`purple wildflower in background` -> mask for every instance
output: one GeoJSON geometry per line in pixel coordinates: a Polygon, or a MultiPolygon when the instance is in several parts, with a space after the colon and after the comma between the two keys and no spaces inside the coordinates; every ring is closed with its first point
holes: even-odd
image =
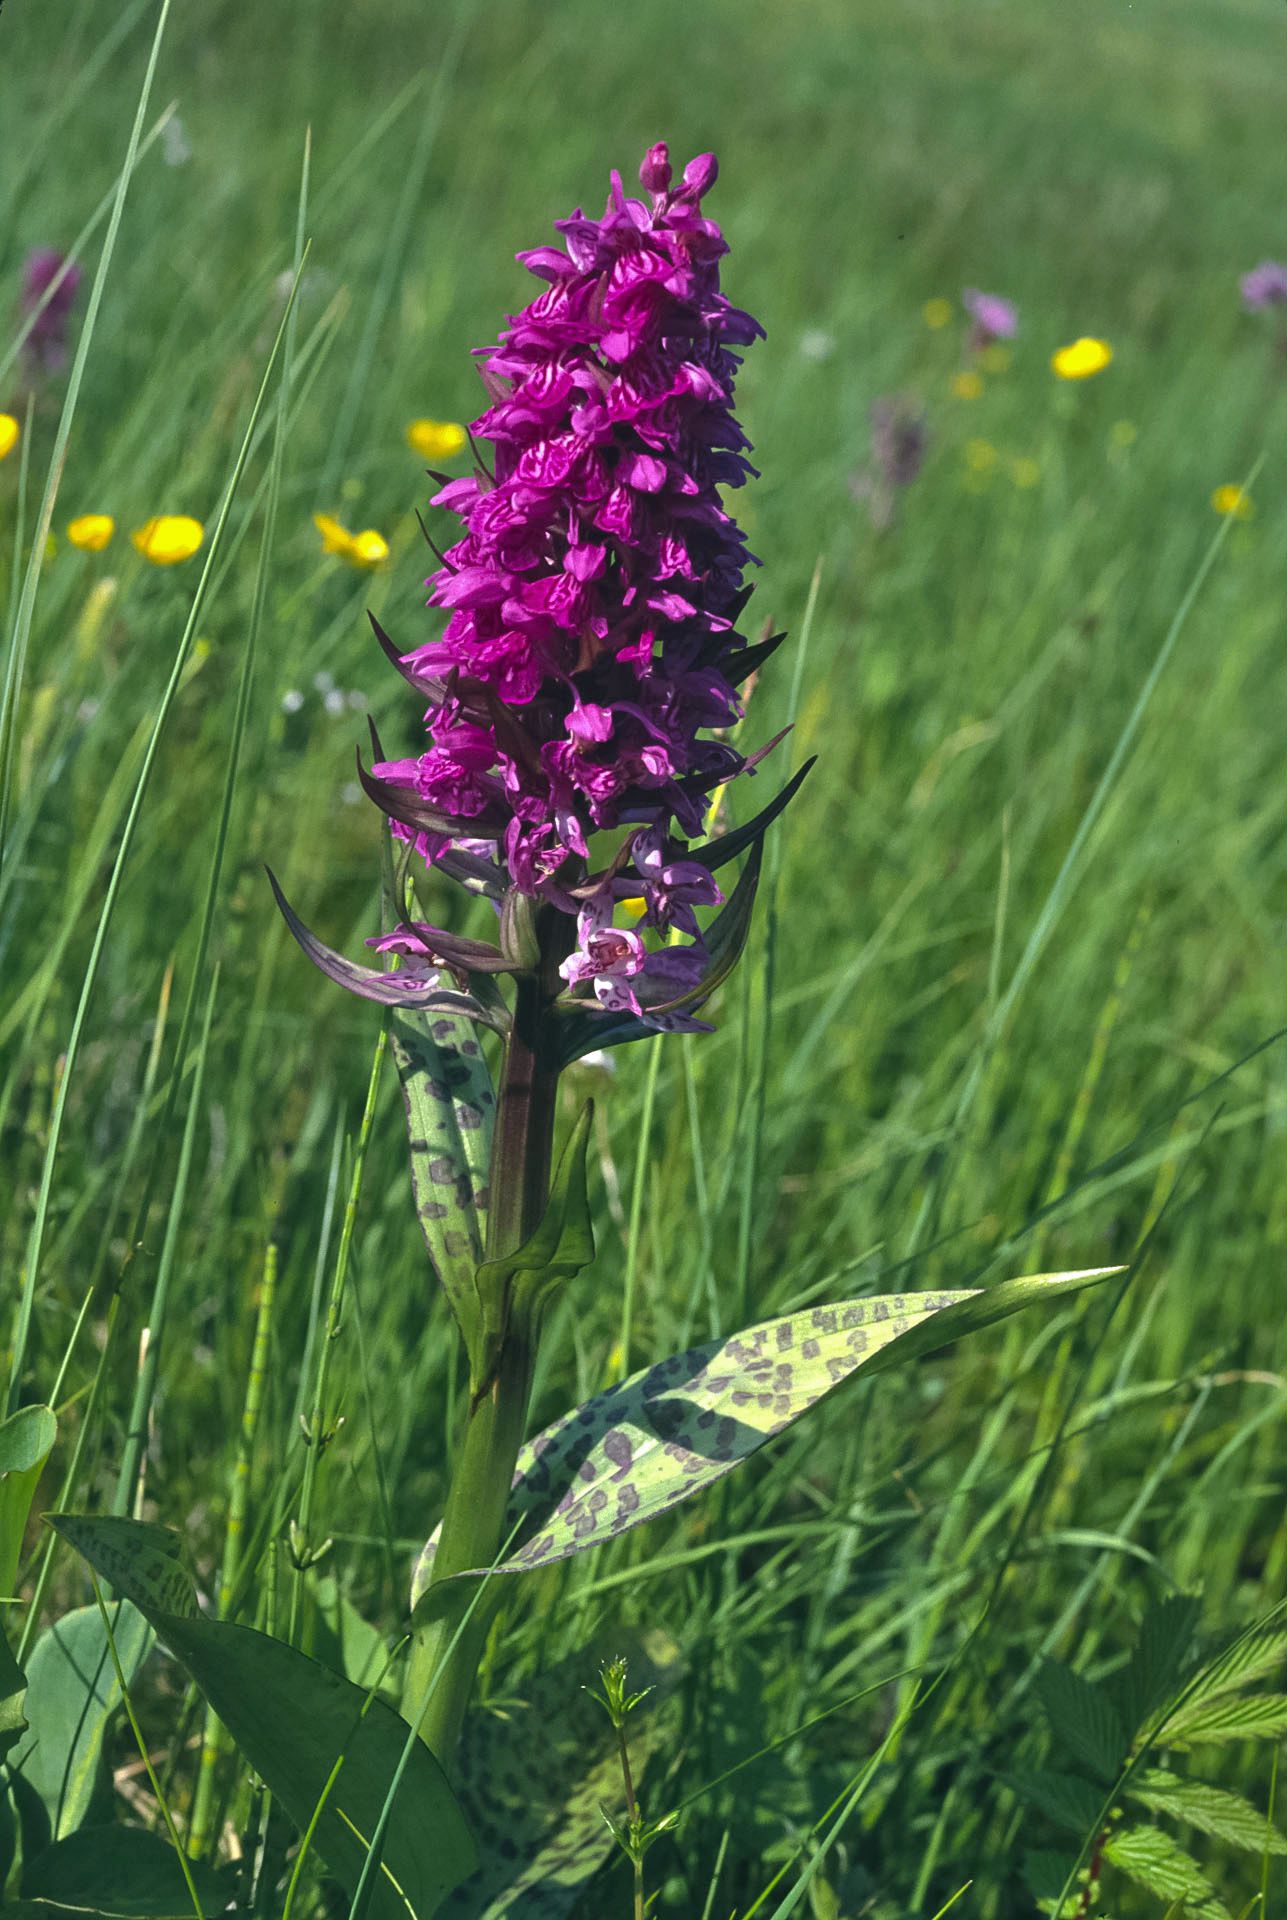
{"type": "Polygon", "coordinates": [[[899,494],[914,483],[921,470],[930,439],[923,410],[915,402],[897,394],[877,398],[870,408],[871,460],[869,467],[850,481],[854,497],[867,503],[872,524],[878,532],[887,532],[894,522],[899,494]]]}
{"type": "Polygon", "coordinates": [[[1265,260],[1241,278],[1240,287],[1243,302],[1248,311],[1259,312],[1287,305],[1287,264],[1265,260]]]}
{"type": "Polygon", "coordinates": [[[36,369],[45,374],[60,372],[69,358],[68,335],[71,316],[82,276],[81,269],[56,249],[42,248],[29,253],[23,268],[20,308],[23,317],[36,316],[25,342],[25,354],[36,369]]]}
{"type": "Polygon", "coordinates": [[[980,350],[993,343],[1014,338],[1018,330],[1018,314],[1016,306],[1003,296],[988,293],[975,289],[966,289],[962,296],[963,304],[972,321],[970,348],[980,350]]]}
{"type": "MultiPolygon", "coordinates": [[[[478,357],[491,404],[471,428],[493,463],[443,486],[433,503],[459,515],[465,530],[428,583],[430,604],[448,612],[444,633],[400,658],[401,671],[428,697],[426,748],[413,758],[378,762],[366,787],[429,863],[460,861],[576,918],[576,941],[561,971],[575,995],[673,1027],[699,1024],[671,1006],[700,983],[708,959],[694,912],[723,898],[708,867],[687,857],[687,840],[702,834],[711,791],[754,763],[717,734],[738,719],[744,571],[754,558],[719,495],[754,473],[732,406],[737,353],[763,330],[720,291],[719,263],[727,244],[700,204],[718,173],[714,155],[698,156],[674,185],[666,146],[651,148],[639,173],[649,199],[628,198],[616,173],[602,218],[577,213],[555,224],[564,241],[518,257],[547,286],[478,357]],[[613,927],[614,908],[625,899],[643,907],[633,931],[613,927]],[[611,857],[592,852],[595,834],[630,827],[611,857]],[[645,929],[673,936],[666,947],[646,945],[645,929]]],[[[423,966],[444,952],[434,929],[402,927],[395,940],[423,966]]]]}

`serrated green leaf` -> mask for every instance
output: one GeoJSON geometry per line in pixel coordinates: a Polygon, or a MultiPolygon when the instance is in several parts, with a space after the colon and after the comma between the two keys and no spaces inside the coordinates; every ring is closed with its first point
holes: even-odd
{"type": "Polygon", "coordinates": [[[615,1735],[605,1710],[583,1689],[595,1681],[602,1660],[626,1654],[631,1688],[652,1688],[646,1702],[629,1717],[631,1764],[642,1775],[652,1754],[664,1745],[668,1722],[666,1707],[680,1677],[677,1650],[664,1634],[612,1631],[600,1632],[594,1644],[523,1685],[519,1700],[495,1712],[476,1710],[466,1720],[457,1770],[460,1798],[479,1843],[482,1867],[443,1904],[438,1920],[501,1920],[510,1913],[525,1920],[564,1920],[615,1845],[601,1809],[623,1811],[621,1767],[615,1735]]]}
{"type": "Polygon", "coordinates": [[[1157,1710],[1173,1696],[1198,1623],[1201,1599],[1193,1594],[1173,1593],[1152,1601],[1144,1616],[1134,1652],[1114,1684],[1113,1694],[1128,1735],[1133,1736],[1157,1710]]]}
{"type": "Polygon", "coordinates": [[[1026,1851],[1023,1858],[1024,1877],[1035,1898],[1043,1904],[1057,1901],[1070,1876],[1076,1868],[1078,1858],[1074,1853],[1050,1849],[1032,1849],[1026,1851]]]}
{"type": "Polygon", "coordinates": [[[1091,1833],[1099,1821],[1104,1805],[1104,1790],[1075,1775],[1040,1769],[1021,1774],[1005,1774],[999,1777],[1013,1792],[1056,1824],[1083,1837],[1091,1833]]]}
{"type": "MultiPolygon", "coordinates": [[[[394,1710],[295,1649],[250,1628],[200,1616],[190,1579],[183,1594],[175,1592],[182,1563],[178,1537],[127,1520],[57,1515],[50,1523],[147,1616],[172,1654],[181,1661],[248,1761],[302,1830],[322,1805],[316,1828],[317,1851],[350,1894],[354,1894],[391,1781],[402,1758],[409,1730],[394,1710]]],[[[374,1877],[369,1920],[430,1920],[445,1895],[475,1867],[477,1856],[468,1828],[436,1760],[421,1742],[415,1742],[387,1831],[380,1874],[374,1877]]]]}
{"type": "Polygon", "coordinates": [[[56,1440],[57,1426],[54,1414],[47,1406],[32,1405],[20,1409],[0,1423],[0,1603],[13,1597],[24,1534],[40,1475],[56,1440]]]}
{"type": "Polygon", "coordinates": [[[477,1338],[480,1314],[474,1274],[483,1254],[495,1097],[485,1055],[471,1023],[464,1019],[399,1010],[390,1017],[390,1043],[402,1087],[407,1119],[414,1201],[430,1261],[452,1307],[467,1345],[477,1338]]]}
{"type": "Polygon", "coordinates": [[[1120,1720],[1106,1689],[1091,1683],[1059,1661],[1044,1660],[1036,1680],[1036,1691],[1051,1727],[1057,1747],[1077,1759],[1108,1785],[1115,1781],[1126,1758],[1128,1742],[1120,1720]]]}
{"type": "Polygon", "coordinates": [[[1287,1731],[1287,1695],[1274,1693],[1244,1696],[1221,1696],[1194,1704],[1189,1702],[1172,1718],[1165,1721],[1158,1732],[1158,1743],[1165,1747],[1186,1748],[1193,1745],[1226,1742],[1244,1739],[1272,1739],[1287,1731]]]}
{"type": "Polygon", "coordinates": [[[1190,1780],[1160,1768],[1136,1774],[1126,1790],[1129,1797],[1228,1843],[1260,1853],[1287,1854],[1287,1838],[1271,1823],[1266,1815],[1241,1796],[1201,1781],[1190,1780]]]}
{"type": "Polygon", "coordinates": [[[1209,1915],[1211,1920],[1229,1920],[1228,1913],[1196,1861],[1165,1832],[1153,1827],[1135,1827],[1114,1832],[1105,1843],[1104,1858],[1159,1899],[1182,1904],[1188,1911],[1209,1915]]]}
{"type": "Polygon", "coordinates": [[[1246,1687],[1276,1672],[1287,1660],[1287,1628],[1273,1628],[1245,1635],[1209,1660],[1196,1676],[1191,1676],[1185,1690],[1185,1710],[1232,1691],[1246,1687]]]}
{"type": "MultiPolygon", "coordinates": [[[[96,1794],[103,1786],[102,1751],[107,1726],[121,1705],[121,1694],[100,1611],[96,1605],[70,1611],[43,1630],[28,1660],[26,1711],[28,1730],[14,1749],[11,1764],[44,1801],[55,1841],[75,1831],[89,1817],[96,1794]]],[[[153,1643],[153,1632],[139,1611],[127,1599],[107,1608],[117,1653],[128,1686],[133,1683],[153,1643]]]]}
{"type": "MultiPolygon", "coordinates": [[[[93,1915],[119,1916],[126,1920],[194,1920],[193,1906],[175,1850],[168,1840],[138,1828],[114,1824],[83,1828],[46,1851],[23,1870],[22,1897],[93,1915]]],[[[189,1861],[189,1871],[205,1914],[216,1917],[227,1909],[231,1890],[224,1878],[201,1861],[189,1861]]]]}
{"type": "MultiPolygon", "coordinates": [[[[557,1561],[637,1526],[714,1483],[861,1369],[878,1372],[931,1351],[1036,1302],[1053,1302],[1121,1269],[1018,1278],[981,1292],[898,1295],[854,1300],[781,1318],[660,1362],[563,1417],[526,1446],[519,1457],[505,1528],[524,1522],[529,1538],[496,1572],[512,1575],[557,1561]]],[[[413,1602],[427,1589],[438,1538],[435,1533],[422,1552],[413,1583],[413,1602]]]]}

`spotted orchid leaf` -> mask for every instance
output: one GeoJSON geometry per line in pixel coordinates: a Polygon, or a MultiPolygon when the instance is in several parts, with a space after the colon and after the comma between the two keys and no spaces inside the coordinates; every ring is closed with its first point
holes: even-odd
{"type": "MultiPolygon", "coordinates": [[[[548,1565],[627,1531],[708,1487],[861,1370],[872,1373],[912,1360],[1034,1303],[1057,1301],[1122,1269],[1103,1268],[1014,1279],[985,1290],[861,1298],[787,1316],[662,1361],[584,1404],[537,1436],[520,1453],[506,1518],[507,1529],[519,1524],[521,1544],[495,1571],[510,1575],[548,1565]]],[[[436,1532],[422,1552],[413,1579],[413,1605],[419,1602],[429,1583],[437,1541],[436,1532]]],[[[456,1578],[478,1577],[487,1570],[478,1568],[456,1578]]]]}
{"type": "Polygon", "coordinates": [[[293,1647],[249,1627],[208,1618],[199,1611],[193,1582],[183,1562],[178,1536],[163,1528],[118,1518],[56,1515],[49,1520],[115,1590],[136,1606],[173,1656],[183,1664],[250,1764],[301,1830],[312,1829],[318,1854],[351,1896],[355,1893],[385,1801],[400,1766],[406,1770],[387,1826],[380,1870],[370,1883],[369,1920],[431,1920],[446,1895],[477,1867],[477,1852],[464,1817],[438,1763],[421,1742],[414,1742],[405,1763],[408,1726],[389,1706],[293,1647]]]}
{"type": "Polygon", "coordinates": [[[476,1273],[483,1256],[495,1097],[486,1057],[468,1019],[402,1008],[391,1016],[390,1042],[403,1092],[407,1121],[414,1202],[431,1264],[450,1302],[473,1361],[481,1331],[481,1312],[476,1273]]]}
{"type": "Polygon", "coordinates": [[[442,1016],[474,1020],[503,1032],[504,1025],[494,1007],[471,995],[441,987],[436,967],[429,978],[406,971],[389,972],[359,965],[334,951],[314,935],[294,912],[270,869],[266,871],[277,902],[289,929],[304,953],[326,976],[353,993],[388,1007],[417,1009],[442,1016]]]}
{"type": "Polygon", "coordinates": [[[574,1908],[616,1844],[603,1814],[622,1807],[622,1776],[615,1734],[601,1705],[587,1693],[604,1661],[625,1655],[631,1691],[648,1691],[648,1697],[629,1719],[632,1770],[643,1775],[672,1732],[668,1708],[681,1674],[677,1649],[664,1633],[605,1630],[587,1647],[518,1688],[519,1699],[500,1714],[479,1711],[467,1716],[456,1764],[457,1795],[479,1845],[482,1866],[442,1906],[438,1920],[502,1920],[511,1913],[525,1920],[561,1920],[574,1908]]]}

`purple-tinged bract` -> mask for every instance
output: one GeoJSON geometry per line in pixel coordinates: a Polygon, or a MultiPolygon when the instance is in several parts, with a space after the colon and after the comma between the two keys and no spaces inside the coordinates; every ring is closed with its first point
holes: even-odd
{"type": "MultiPolygon", "coordinates": [[[[604,215],[557,222],[563,242],[518,256],[545,287],[478,359],[491,404],[471,428],[480,457],[474,476],[449,482],[434,498],[465,524],[428,583],[430,604],[448,613],[444,633],[403,657],[403,670],[429,698],[425,751],[375,768],[396,831],[433,863],[466,842],[475,857],[486,842],[510,886],[577,915],[579,940],[563,975],[608,1008],[639,1013],[683,978],[699,978],[704,957],[694,909],[722,898],[708,868],[686,859],[686,841],[701,834],[709,794],[748,763],[720,734],[740,716],[735,662],[745,643],[736,627],[752,557],[720,494],[754,473],[732,403],[740,350],[763,330],[720,291],[721,229],[700,208],[718,170],[713,155],[692,160],[675,186],[665,144],[655,145],[639,170],[648,199],[628,198],[615,174],[604,215]],[[614,859],[591,847],[594,834],[626,827],[638,829],[614,859]],[[637,930],[613,931],[613,907],[624,898],[643,902],[637,930]],[[646,945],[645,928],[688,935],[692,947],[646,945]]],[[[661,1014],[656,1024],[689,1024],[685,1015],[661,1014]]]]}

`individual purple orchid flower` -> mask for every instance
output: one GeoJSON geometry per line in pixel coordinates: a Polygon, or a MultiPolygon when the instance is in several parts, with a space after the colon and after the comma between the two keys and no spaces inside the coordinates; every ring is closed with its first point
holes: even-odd
{"type": "Polygon", "coordinates": [[[977,351],[997,342],[1009,340],[1015,337],[1018,331],[1018,312],[1015,304],[1003,296],[967,288],[962,295],[963,304],[972,321],[969,343],[971,349],[977,351]]]}
{"type": "Polygon", "coordinates": [[[72,313],[82,276],[81,268],[56,249],[42,248],[31,251],[25,262],[22,276],[20,310],[24,319],[35,316],[25,341],[24,352],[33,369],[46,375],[57,373],[66,365],[69,357],[68,335],[72,313]]]}

